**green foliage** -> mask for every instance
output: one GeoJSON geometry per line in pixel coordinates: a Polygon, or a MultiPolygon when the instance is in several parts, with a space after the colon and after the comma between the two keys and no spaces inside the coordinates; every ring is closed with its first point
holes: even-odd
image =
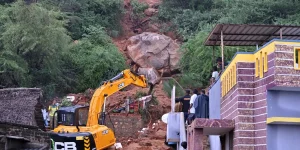
{"type": "Polygon", "coordinates": [[[1,67],[2,73],[0,78],[6,80],[1,80],[1,85],[8,87],[29,86],[42,87],[44,91],[47,91],[45,97],[47,98],[55,93],[62,93],[67,91],[71,85],[68,75],[63,73],[65,73],[63,57],[67,49],[70,39],[64,27],[64,21],[60,19],[62,13],[58,12],[50,11],[44,8],[39,4],[26,5],[23,1],[19,1],[12,4],[11,7],[6,7],[1,14],[1,22],[4,22],[2,27],[4,32],[1,35],[1,40],[3,48],[0,51],[2,57],[1,62],[4,62],[1,67]]]}
{"type": "Polygon", "coordinates": [[[92,26],[86,29],[87,34],[71,49],[71,55],[77,67],[79,73],[78,86],[78,91],[83,91],[89,88],[95,88],[99,86],[102,81],[107,80],[113,77],[120,72],[125,69],[125,60],[121,53],[120,53],[115,45],[114,46],[109,37],[104,31],[103,27],[97,26],[98,27],[92,26]]]}
{"type": "Polygon", "coordinates": [[[47,4],[48,7],[58,7],[61,11],[65,13],[68,20],[67,29],[71,34],[72,38],[76,40],[81,38],[84,33],[85,35],[85,28],[92,26],[100,26],[104,27],[112,35],[119,35],[121,32],[120,20],[123,15],[123,1],[119,0],[63,0],[65,1],[57,0],[42,0],[43,3],[47,4]]]}
{"type": "Polygon", "coordinates": [[[148,105],[158,105],[159,103],[158,99],[157,101],[157,96],[156,98],[153,94],[152,97],[150,101],[149,100],[148,105]]]}
{"type": "MultiPolygon", "coordinates": [[[[184,75],[181,77],[179,82],[185,87],[193,88],[200,87],[204,87],[209,84],[209,80],[211,76],[212,70],[212,66],[217,64],[216,63],[216,58],[221,55],[220,52],[220,48],[215,46],[215,50],[211,47],[204,46],[203,44],[207,36],[208,36],[206,32],[199,32],[195,37],[191,38],[188,42],[184,43],[181,50],[182,50],[183,56],[182,55],[180,66],[181,64],[181,69],[184,75]],[[213,56],[213,51],[216,53],[213,56]]],[[[234,55],[237,51],[239,48],[239,52],[240,51],[244,49],[240,47],[226,47],[226,51],[224,51],[225,61],[231,60],[234,55]]],[[[253,48],[247,48],[253,51],[254,50],[256,49],[253,48]]]]}
{"type": "Polygon", "coordinates": [[[144,109],[140,108],[139,110],[139,114],[141,115],[143,122],[144,123],[148,123],[150,120],[150,115],[148,111],[146,110],[148,109],[144,109]]]}
{"type": "Polygon", "coordinates": [[[175,97],[177,97],[184,96],[185,92],[184,89],[181,88],[181,84],[180,86],[176,81],[175,83],[175,79],[166,79],[168,80],[163,80],[163,90],[167,93],[168,97],[171,97],[173,86],[174,84],[175,86],[175,97]]]}
{"type": "MultiPolygon", "coordinates": [[[[13,87],[39,87],[43,89],[45,98],[50,99],[55,96],[61,96],[70,92],[82,92],[89,88],[95,88],[99,86],[100,81],[106,80],[114,76],[125,68],[125,61],[121,53],[120,53],[107,34],[106,29],[100,20],[104,21],[107,20],[114,22],[113,20],[105,19],[101,19],[96,22],[94,26],[80,25],[80,31],[70,31],[82,37],[77,44],[71,44],[71,38],[68,33],[70,22],[70,15],[67,11],[77,15],[87,23],[88,18],[85,13],[92,10],[99,15],[103,14],[118,15],[116,6],[121,1],[103,1],[101,0],[89,1],[89,9],[85,5],[79,7],[84,7],[86,11],[78,10],[75,4],[79,1],[43,1],[43,3],[34,3],[27,5],[22,1],[18,1],[9,5],[1,6],[0,17],[0,29],[1,33],[0,42],[0,88],[13,87]],[[72,3],[68,8],[73,7],[69,10],[63,6],[72,3]],[[58,8],[65,11],[61,13],[58,8]],[[104,9],[98,10],[98,7],[104,9]]],[[[105,15],[101,17],[111,17],[105,15]]]]}
{"type": "Polygon", "coordinates": [[[147,96],[147,93],[142,91],[137,91],[134,98],[136,99],[140,98],[144,96],[147,96]]]}
{"type": "Polygon", "coordinates": [[[132,22],[139,23],[140,23],[141,20],[144,16],[145,18],[144,12],[148,7],[149,6],[145,3],[141,3],[137,1],[139,0],[131,0],[132,12],[130,15],[132,20],[134,21],[132,22]]]}
{"type": "MultiPolygon", "coordinates": [[[[177,34],[181,35],[185,42],[182,47],[183,55],[181,61],[181,70],[183,71],[183,75],[179,81],[184,87],[205,87],[209,83],[209,79],[211,75],[212,66],[215,65],[215,60],[212,60],[213,56],[213,51],[211,47],[204,47],[203,45],[204,41],[215,24],[220,23],[247,24],[291,24],[298,25],[300,21],[298,15],[300,7],[299,8],[300,3],[297,1],[287,0],[289,1],[279,0],[274,1],[264,0],[251,1],[247,0],[217,0],[213,1],[207,0],[203,1],[191,0],[164,0],[160,8],[158,16],[153,20],[162,23],[163,21],[163,28],[166,30],[176,31],[177,34]]],[[[226,47],[224,56],[226,61],[230,61],[237,49],[241,50],[241,47],[226,47]]],[[[220,56],[219,48],[215,48],[215,58],[220,56]]],[[[254,51],[254,48],[246,48],[250,51],[254,51]]]]}
{"type": "Polygon", "coordinates": [[[72,102],[65,98],[63,99],[62,100],[61,107],[65,107],[72,106],[72,102]]]}
{"type": "MultiPolygon", "coordinates": [[[[110,36],[117,37],[122,33],[120,20],[123,15],[123,0],[43,0],[27,5],[21,0],[0,0],[0,88],[15,87],[39,87],[43,89],[45,98],[50,99],[51,97],[63,95],[69,92],[82,92],[89,88],[97,88],[101,81],[107,80],[116,75],[126,67],[124,58],[112,42],[110,36]],[[72,44],[71,40],[78,40],[78,44],[72,44]]],[[[244,0],[164,0],[160,6],[158,15],[153,20],[162,24],[161,30],[175,32],[183,37],[184,41],[181,49],[183,54],[180,63],[183,74],[178,82],[184,87],[189,88],[202,87],[207,85],[210,77],[212,67],[215,63],[212,47],[204,47],[203,43],[213,26],[217,23],[227,23],[288,24],[299,25],[300,19],[300,2],[292,0],[258,0],[254,1],[244,0]]],[[[132,9],[131,19],[138,24],[144,16],[144,11],[149,6],[134,0],[131,1],[132,9]]],[[[252,51],[256,48],[230,47],[225,47],[225,60],[230,61],[236,51],[252,51]]],[[[184,95],[184,90],[172,80],[163,82],[165,91],[170,94],[173,85],[176,84],[177,96],[184,95]]],[[[220,49],[216,47],[214,53],[215,58],[220,56],[220,49]]]]}
{"type": "Polygon", "coordinates": [[[27,78],[26,73],[28,72],[27,63],[19,56],[15,54],[10,51],[6,50],[1,50],[0,53],[0,86],[3,87],[17,87],[21,85],[26,84],[27,78]]]}

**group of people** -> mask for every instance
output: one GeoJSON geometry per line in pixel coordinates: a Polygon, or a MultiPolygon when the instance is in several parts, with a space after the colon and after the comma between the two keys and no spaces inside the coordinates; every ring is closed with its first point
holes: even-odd
{"type": "Polygon", "coordinates": [[[205,90],[201,90],[201,92],[199,95],[197,90],[196,88],[193,92],[192,97],[190,94],[190,90],[186,90],[186,95],[182,97],[178,98],[175,99],[175,102],[180,105],[182,106],[180,110],[179,111],[184,113],[184,120],[188,125],[192,123],[192,121],[196,118],[209,118],[209,97],[206,95],[205,90]]]}
{"type": "Polygon", "coordinates": [[[42,110],[41,109],[43,115],[44,123],[45,127],[49,127],[49,125],[52,130],[53,126],[54,116],[55,110],[56,112],[59,108],[59,104],[54,100],[51,105],[50,104],[47,111],[44,107],[42,110]]]}

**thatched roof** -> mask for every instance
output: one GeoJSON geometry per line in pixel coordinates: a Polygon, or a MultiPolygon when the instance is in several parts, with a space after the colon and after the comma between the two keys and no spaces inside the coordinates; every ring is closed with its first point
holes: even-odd
{"type": "Polygon", "coordinates": [[[41,113],[42,106],[40,102],[40,100],[42,97],[42,90],[38,88],[10,88],[6,89],[0,89],[0,122],[2,122],[12,124],[24,125],[29,126],[38,127],[44,131],[42,112],[41,113]]]}

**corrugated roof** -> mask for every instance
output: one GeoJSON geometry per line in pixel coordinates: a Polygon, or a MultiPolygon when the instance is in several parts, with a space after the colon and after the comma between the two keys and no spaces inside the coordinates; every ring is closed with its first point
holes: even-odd
{"type": "Polygon", "coordinates": [[[220,46],[221,44],[221,31],[223,31],[223,40],[224,46],[254,46],[258,45],[259,46],[263,45],[269,41],[275,39],[280,39],[280,29],[282,32],[282,39],[289,40],[300,40],[300,26],[277,25],[268,25],[248,24],[217,24],[212,31],[206,40],[205,43],[206,46],[220,46]]]}

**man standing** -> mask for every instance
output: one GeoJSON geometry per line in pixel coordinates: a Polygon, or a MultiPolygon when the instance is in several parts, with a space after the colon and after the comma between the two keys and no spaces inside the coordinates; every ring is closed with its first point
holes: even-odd
{"type": "MultiPolygon", "coordinates": [[[[221,69],[223,68],[222,65],[223,67],[222,62],[222,58],[220,57],[218,57],[216,61],[217,62],[217,66],[219,70],[219,76],[221,74],[223,70],[221,69]]],[[[224,59],[224,70],[225,68],[228,64],[224,59]]]]}
{"type": "Polygon", "coordinates": [[[194,120],[195,110],[195,109],[193,105],[195,101],[196,97],[197,99],[198,92],[196,88],[193,92],[193,95],[191,97],[190,104],[189,113],[188,120],[188,124],[192,124],[190,123],[194,120]]]}
{"type": "Polygon", "coordinates": [[[215,67],[214,65],[211,79],[211,86],[219,77],[219,73],[216,65],[215,67]]]}
{"type": "Polygon", "coordinates": [[[48,114],[45,108],[45,107],[40,111],[42,111],[44,122],[45,127],[48,127],[48,120],[47,122],[48,118],[48,114]]]}
{"type": "Polygon", "coordinates": [[[53,122],[56,117],[54,119],[54,115],[55,111],[59,110],[58,109],[58,105],[56,104],[56,100],[53,100],[52,105],[50,105],[48,109],[49,113],[50,121],[50,129],[54,129],[55,125],[55,123],[53,127],[53,122]]]}
{"type": "Polygon", "coordinates": [[[209,98],[206,94],[205,96],[205,90],[201,90],[201,95],[199,95],[196,99],[194,103],[195,111],[195,118],[209,118],[209,98]]]}
{"type": "Polygon", "coordinates": [[[176,98],[175,101],[177,104],[178,102],[182,103],[182,112],[184,112],[184,122],[186,122],[188,116],[188,112],[190,104],[190,96],[191,98],[190,94],[190,90],[186,90],[186,95],[180,98],[176,98]]]}

